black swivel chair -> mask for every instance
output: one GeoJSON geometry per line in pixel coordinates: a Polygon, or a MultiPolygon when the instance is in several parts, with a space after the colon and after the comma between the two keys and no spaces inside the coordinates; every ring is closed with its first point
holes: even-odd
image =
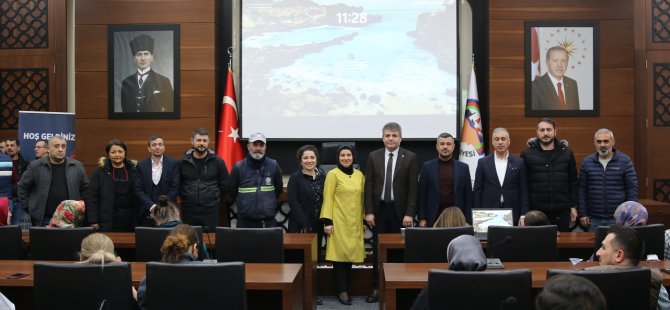
{"type": "MultiPolygon", "coordinates": [[[[159,261],[162,259],[162,254],[160,250],[164,241],[167,236],[174,228],[137,227],[136,227],[135,232],[136,256],[135,260],[140,262],[159,261]]],[[[204,244],[202,226],[192,226],[196,231],[200,242],[198,254],[198,259],[202,261],[205,257],[205,253],[203,245],[204,244]]]]}
{"type": "Polygon", "coordinates": [[[112,263],[103,265],[81,264],[63,264],[36,262],[34,266],[34,285],[33,296],[35,309],[112,309],[117,310],[136,309],[137,305],[132,293],[132,284],[131,269],[129,263],[112,263]]]}
{"type": "Polygon", "coordinates": [[[532,297],[532,273],[528,268],[519,270],[488,272],[440,270],[430,270],[428,278],[429,309],[531,309],[532,297]]]}
{"type": "MultiPolygon", "coordinates": [[[[656,254],[660,260],[664,260],[665,236],[665,228],[664,224],[649,224],[651,225],[635,226],[631,227],[638,232],[644,241],[645,245],[645,250],[643,254],[643,259],[645,259],[647,254],[656,254]]],[[[594,246],[594,252],[597,252],[601,246],[602,242],[606,238],[609,226],[599,226],[596,232],[596,236],[594,246]]]]}
{"type": "MultiPolygon", "coordinates": [[[[320,162],[320,166],[326,174],[331,170],[336,167],[338,163],[337,154],[337,150],[343,145],[347,145],[351,146],[355,151],[356,147],[356,142],[324,142],[321,146],[320,156],[319,160],[320,162]]],[[[354,168],[359,168],[358,164],[354,162],[354,168]]]]}
{"type": "Polygon", "coordinates": [[[498,258],[504,262],[553,261],[558,261],[557,234],[557,225],[547,225],[545,226],[519,227],[489,226],[488,231],[487,251],[490,257],[498,258]]]}
{"type": "Polygon", "coordinates": [[[0,249],[2,249],[0,252],[0,260],[18,260],[27,259],[27,251],[24,243],[22,239],[22,232],[20,226],[0,226],[0,249]]]}
{"type": "Polygon", "coordinates": [[[47,260],[66,261],[79,260],[77,254],[80,250],[82,240],[93,232],[92,227],[72,228],[59,228],[31,227],[29,231],[30,239],[30,252],[32,260],[47,260]]]}
{"type": "Polygon", "coordinates": [[[550,269],[547,273],[547,278],[560,274],[571,274],[589,279],[598,287],[605,297],[607,305],[609,310],[624,309],[649,309],[651,281],[651,274],[649,269],[640,267],[639,268],[600,270],[564,270],[550,269]]]}
{"type": "Polygon", "coordinates": [[[147,271],[147,303],[150,309],[238,309],[242,310],[246,309],[245,267],[243,263],[239,262],[208,264],[171,264],[155,262],[149,262],[146,267],[147,271]]]}
{"type": "Polygon", "coordinates": [[[269,228],[240,228],[216,227],[216,257],[219,262],[225,262],[240,261],[248,263],[284,263],[283,235],[283,230],[281,227],[269,228]]]}
{"type": "Polygon", "coordinates": [[[405,228],[405,248],[404,255],[406,263],[426,262],[445,262],[447,258],[447,248],[451,240],[461,235],[474,235],[473,227],[467,227],[439,228],[405,228]]]}

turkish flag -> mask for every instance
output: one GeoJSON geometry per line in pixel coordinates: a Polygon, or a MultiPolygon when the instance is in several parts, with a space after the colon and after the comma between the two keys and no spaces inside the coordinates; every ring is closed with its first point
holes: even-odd
{"type": "Polygon", "coordinates": [[[538,27],[531,27],[531,63],[532,61],[531,68],[531,79],[534,80],[539,79],[542,74],[541,69],[541,62],[540,55],[539,40],[538,27]]]}
{"type": "Polygon", "coordinates": [[[217,155],[225,161],[229,172],[232,171],[234,164],[243,159],[243,155],[242,146],[240,141],[238,120],[237,115],[237,106],[232,72],[229,67],[222,105],[217,146],[217,155]]]}

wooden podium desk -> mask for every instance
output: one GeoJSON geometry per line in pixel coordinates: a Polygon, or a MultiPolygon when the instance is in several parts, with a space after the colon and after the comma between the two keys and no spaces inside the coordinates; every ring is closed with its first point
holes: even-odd
{"type": "MultiPolygon", "coordinates": [[[[315,271],[317,259],[317,242],[316,234],[301,234],[285,233],[283,236],[284,247],[285,251],[295,251],[297,250],[302,252],[302,259],[300,262],[304,267],[304,296],[303,309],[316,309],[316,303],[313,295],[316,290],[316,283],[315,271]]],[[[135,235],[131,232],[106,232],[105,234],[111,238],[116,248],[123,249],[135,249],[135,235]]],[[[203,234],[203,240],[207,245],[208,249],[214,249],[216,242],[216,233],[203,234]]],[[[24,232],[22,236],[25,243],[29,245],[30,241],[28,232],[24,232]]]]}
{"type": "MultiPolygon", "coordinates": [[[[303,272],[301,264],[268,264],[250,263],[245,265],[245,280],[247,290],[256,291],[265,291],[269,290],[280,291],[282,296],[282,309],[286,310],[291,309],[303,309],[303,272]]],[[[32,287],[34,278],[33,271],[33,265],[35,261],[27,260],[0,260],[0,287],[32,287]],[[18,279],[7,279],[7,276],[19,272],[31,273],[26,277],[18,279]]],[[[146,263],[142,262],[131,262],[132,281],[134,286],[138,287],[141,279],[146,275],[146,263]]],[[[59,262],[57,263],[70,264],[75,262],[59,262]]]]}
{"type": "MultiPolygon", "coordinates": [[[[385,310],[395,310],[397,293],[398,289],[421,289],[427,284],[428,278],[428,274],[431,269],[448,269],[448,263],[384,263],[385,295],[386,297],[385,310]]],[[[532,273],[532,287],[538,289],[543,287],[546,280],[547,271],[550,269],[564,269],[568,270],[573,269],[572,264],[568,261],[564,262],[503,262],[505,269],[489,269],[484,272],[493,272],[503,270],[526,269],[530,269],[532,273]]],[[[597,266],[599,262],[581,262],[575,268],[582,269],[592,266],[597,266]]],[[[670,275],[663,273],[663,285],[670,285],[670,275]]],[[[664,261],[664,268],[670,268],[670,261],[664,261]]],[[[641,265],[646,266],[647,262],[641,262],[641,265]]],[[[380,299],[380,308],[384,307],[380,299]]]]}
{"type": "MultiPolygon", "coordinates": [[[[378,253],[380,268],[379,276],[380,275],[379,283],[380,285],[379,291],[380,295],[380,309],[382,309],[382,303],[385,294],[383,273],[384,275],[384,264],[392,261],[389,260],[391,252],[404,252],[405,242],[399,233],[397,234],[379,234],[378,237],[379,242],[378,247],[378,253]]],[[[557,245],[559,249],[593,249],[594,245],[595,234],[592,232],[562,232],[557,238],[557,245]]],[[[487,246],[487,241],[481,241],[482,246],[485,250],[487,246]]],[[[446,250],[445,252],[445,262],[446,260],[446,250]]]]}

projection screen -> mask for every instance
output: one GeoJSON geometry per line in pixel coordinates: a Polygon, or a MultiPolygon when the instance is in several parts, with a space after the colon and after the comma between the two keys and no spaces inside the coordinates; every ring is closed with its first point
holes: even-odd
{"type": "Polygon", "coordinates": [[[403,125],[403,138],[434,138],[441,132],[457,133],[458,107],[458,10],[456,1],[357,0],[241,0],[241,80],[240,91],[241,121],[243,137],[259,131],[274,139],[377,139],[381,137],[381,127],[392,120],[403,125]]]}

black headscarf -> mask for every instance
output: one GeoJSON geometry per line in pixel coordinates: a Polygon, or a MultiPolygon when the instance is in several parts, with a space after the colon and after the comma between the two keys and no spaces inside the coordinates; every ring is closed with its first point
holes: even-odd
{"type": "Polygon", "coordinates": [[[355,158],[355,154],[353,149],[350,145],[344,144],[339,147],[337,153],[337,159],[336,157],[337,162],[337,166],[339,170],[348,175],[352,175],[354,171],[353,170],[353,159],[355,158]],[[352,164],[348,167],[343,167],[340,163],[340,162],[339,158],[340,154],[344,149],[351,151],[352,155],[352,164]]]}
{"type": "Polygon", "coordinates": [[[449,270],[462,271],[484,271],[487,267],[487,261],[482,249],[479,239],[478,239],[471,235],[461,235],[450,242],[447,249],[447,260],[449,264],[449,270]]]}

